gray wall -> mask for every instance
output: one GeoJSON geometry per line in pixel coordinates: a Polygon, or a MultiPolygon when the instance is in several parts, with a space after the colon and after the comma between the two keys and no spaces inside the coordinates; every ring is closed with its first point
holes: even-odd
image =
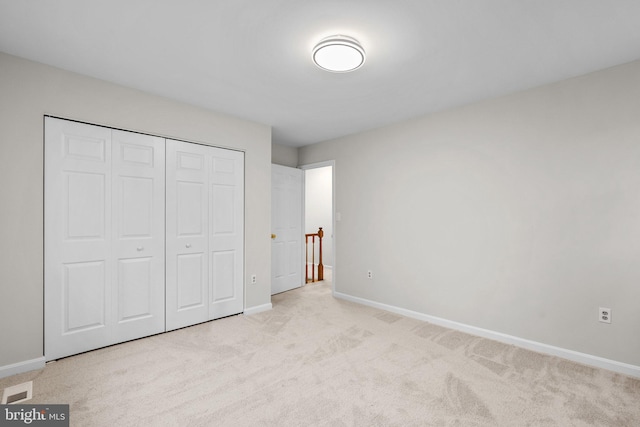
{"type": "Polygon", "coordinates": [[[270,257],[270,223],[271,129],[267,126],[233,118],[119,86],[28,61],[0,53],[0,204],[0,367],[37,358],[43,355],[43,120],[44,114],[190,141],[245,150],[246,174],[245,273],[258,275],[258,285],[246,285],[246,308],[270,304],[270,257]]]}
{"type": "Polygon", "coordinates": [[[274,164],[296,168],[298,165],[298,148],[282,145],[283,144],[272,143],[272,163],[274,164]]]}
{"type": "Polygon", "coordinates": [[[299,149],[299,164],[336,160],[336,210],[342,217],[336,224],[337,292],[533,341],[640,366],[640,61],[581,77],[360,134],[299,149]],[[613,308],[612,325],[597,322],[598,306],[613,308]],[[373,281],[365,278],[368,269],[374,271],[373,281]]]}

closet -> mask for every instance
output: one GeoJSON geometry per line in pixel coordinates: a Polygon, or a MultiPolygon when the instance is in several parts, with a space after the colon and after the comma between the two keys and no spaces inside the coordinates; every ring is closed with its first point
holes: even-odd
{"type": "Polygon", "coordinates": [[[45,197],[44,204],[45,278],[45,358],[50,360],[242,312],[243,308],[244,153],[236,151],[184,142],[54,118],[45,117],[45,197]]]}

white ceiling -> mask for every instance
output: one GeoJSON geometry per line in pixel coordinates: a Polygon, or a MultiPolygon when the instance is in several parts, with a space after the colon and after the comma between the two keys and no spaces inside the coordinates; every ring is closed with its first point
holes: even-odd
{"type": "Polygon", "coordinates": [[[572,77],[640,58],[640,0],[91,0],[0,0],[0,51],[273,126],[273,141],[296,147],[366,130],[425,114],[572,77]],[[353,73],[337,74],[321,71],[311,63],[311,48],[321,38],[338,33],[356,37],[367,51],[366,65],[353,73]]]}

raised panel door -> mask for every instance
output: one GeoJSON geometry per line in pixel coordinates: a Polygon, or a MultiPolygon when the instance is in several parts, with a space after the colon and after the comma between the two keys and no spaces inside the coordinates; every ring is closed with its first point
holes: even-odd
{"type": "Polygon", "coordinates": [[[271,293],[275,294],[300,287],[303,283],[303,277],[302,272],[304,263],[303,254],[302,207],[303,183],[303,170],[277,165],[272,165],[272,232],[274,236],[272,240],[272,282],[271,293]]]}
{"type": "Polygon", "coordinates": [[[45,357],[50,360],[111,344],[110,313],[112,306],[111,283],[113,266],[110,252],[111,244],[111,130],[69,121],[45,118],[45,198],[44,202],[45,216],[45,357]]]}
{"type": "Polygon", "coordinates": [[[217,148],[210,148],[209,210],[210,214],[209,247],[210,254],[209,319],[214,319],[242,312],[244,307],[244,167],[244,153],[236,151],[217,148]]]}
{"type": "Polygon", "coordinates": [[[50,360],[164,331],[164,139],[48,117],[45,121],[45,358],[50,360]]]}
{"type": "Polygon", "coordinates": [[[171,330],[208,320],[208,281],[209,276],[208,255],[208,184],[207,147],[168,139],[166,145],[166,325],[166,330],[171,330]]]}
{"type": "Polygon", "coordinates": [[[165,158],[164,139],[137,133],[112,130],[112,167],[113,195],[112,202],[113,220],[112,257],[117,267],[114,272],[112,292],[113,341],[120,342],[165,331],[165,277],[164,272],[165,244],[165,158]]]}

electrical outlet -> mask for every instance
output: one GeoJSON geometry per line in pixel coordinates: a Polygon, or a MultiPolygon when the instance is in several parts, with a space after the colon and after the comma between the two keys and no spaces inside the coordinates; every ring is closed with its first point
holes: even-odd
{"type": "Polygon", "coordinates": [[[600,307],[599,310],[598,320],[601,322],[606,323],[611,323],[611,319],[612,315],[611,310],[610,308],[606,308],[600,307]]]}
{"type": "Polygon", "coordinates": [[[372,279],[373,277],[372,271],[370,270],[368,270],[367,273],[367,277],[368,279],[372,279]]]}
{"type": "Polygon", "coordinates": [[[251,274],[251,284],[256,284],[257,282],[257,277],[254,273],[252,276],[251,274]]]}

